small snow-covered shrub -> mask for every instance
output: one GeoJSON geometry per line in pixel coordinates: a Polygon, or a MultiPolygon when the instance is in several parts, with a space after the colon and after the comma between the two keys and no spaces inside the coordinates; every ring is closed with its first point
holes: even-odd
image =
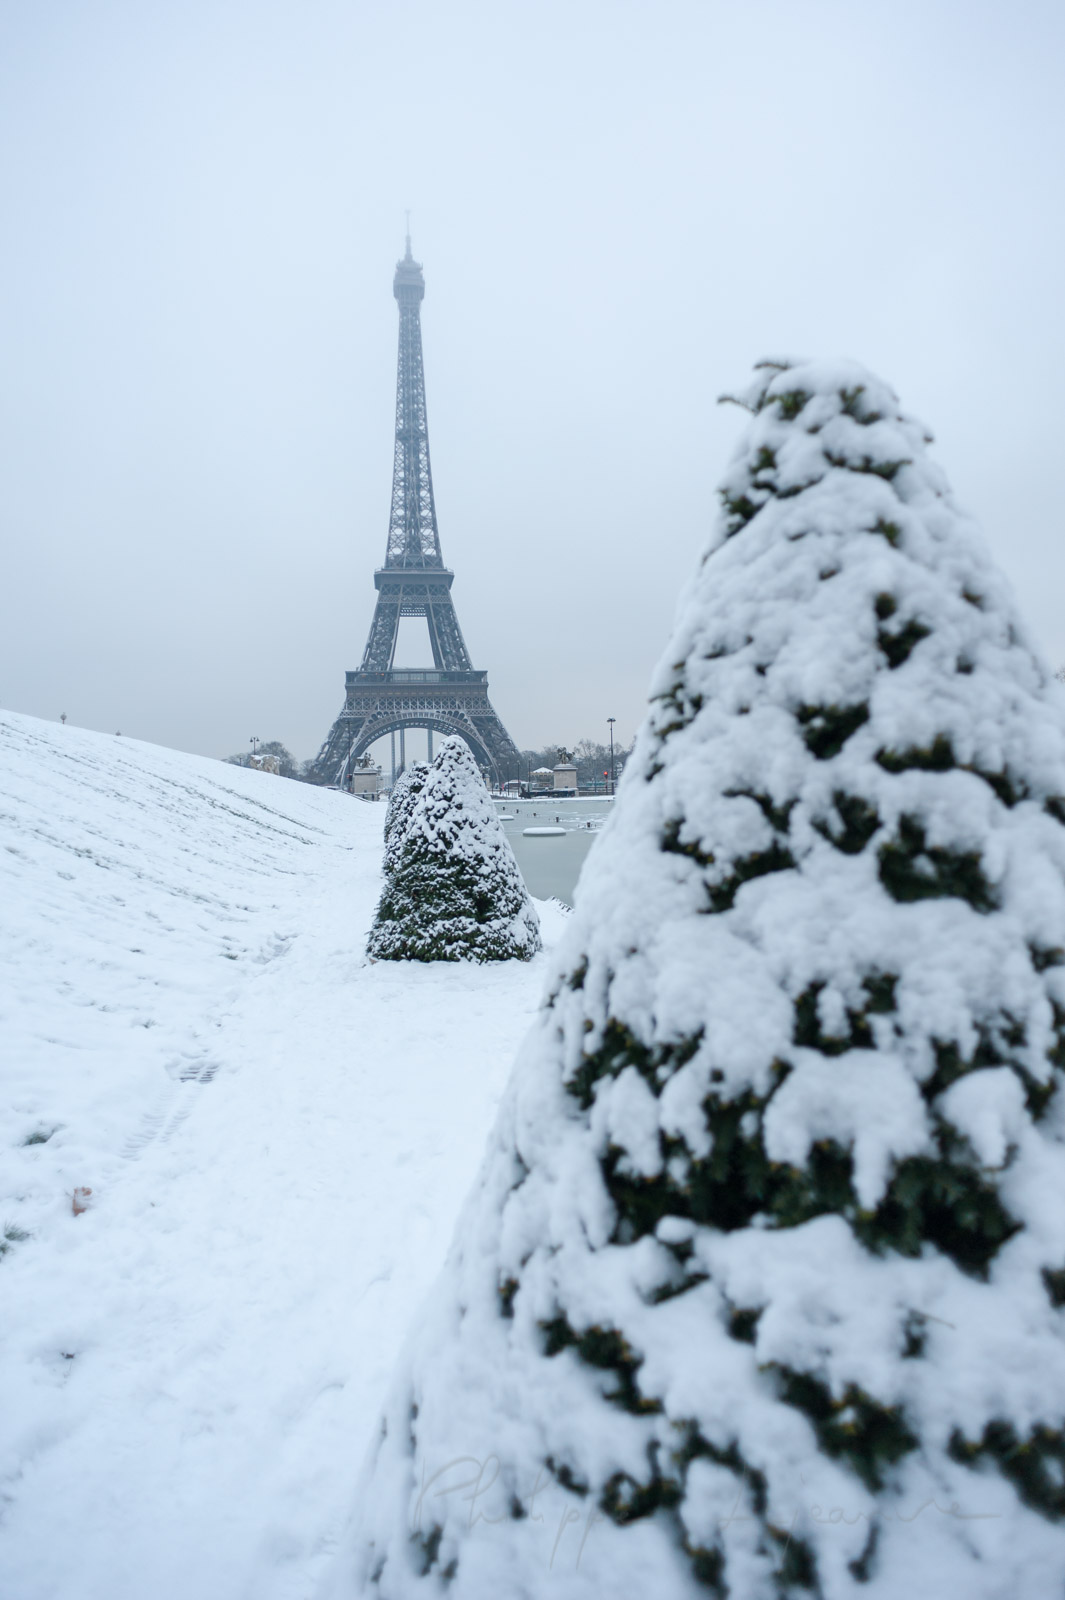
{"type": "Polygon", "coordinates": [[[24,1242],[32,1236],[26,1231],[13,1224],[4,1225],[0,1239],[0,1258],[7,1254],[14,1244],[24,1242]]]}
{"type": "Polygon", "coordinates": [[[386,812],[383,832],[384,844],[384,857],[383,868],[387,878],[394,871],[398,850],[429,771],[429,764],[422,762],[414,762],[401,773],[392,790],[386,812]]]}
{"type": "Polygon", "coordinates": [[[365,1488],[362,1553],[368,1592],[395,1600],[445,1593],[455,1600],[681,1597],[1038,1600],[1060,1591],[1065,1552],[1065,742],[1056,695],[978,538],[925,453],[926,436],[879,380],[849,363],[764,366],[745,400],[755,417],[722,489],[723,516],[677,621],[609,827],[590,859],[547,1003],[521,1056],[432,1308],[411,1337],[365,1488]]]}
{"type": "Polygon", "coordinates": [[[56,1129],[46,1130],[38,1128],[25,1137],[22,1141],[23,1146],[33,1146],[46,1143],[53,1135],[56,1129]]]}
{"type": "Polygon", "coordinates": [[[470,751],[460,737],[445,738],[431,767],[427,770],[405,822],[395,824],[386,849],[386,881],[368,944],[368,954],[375,959],[453,960],[470,959],[481,961],[528,959],[540,948],[538,923],[513,854],[470,751]]]}

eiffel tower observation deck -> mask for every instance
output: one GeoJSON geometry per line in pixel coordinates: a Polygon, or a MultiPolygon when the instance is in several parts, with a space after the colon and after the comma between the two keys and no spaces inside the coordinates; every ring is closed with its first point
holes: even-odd
{"type": "Polygon", "coordinates": [[[488,699],[487,673],[473,668],[451,595],[454,572],[444,566],[437,523],[430,462],[419,308],[425,292],[422,268],[412,257],[409,232],[405,257],[397,264],[393,291],[400,311],[394,464],[391,507],[385,562],[373,575],[378,597],[361,666],[346,673],[345,702],[313,766],[319,781],[344,785],[353,763],[381,736],[413,729],[428,730],[430,752],[433,732],[461,735],[479,763],[497,781],[519,773],[520,754],[488,699]],[[398,668],[394,665],[401,618],[426,619],[434,668],[398,668]]]}

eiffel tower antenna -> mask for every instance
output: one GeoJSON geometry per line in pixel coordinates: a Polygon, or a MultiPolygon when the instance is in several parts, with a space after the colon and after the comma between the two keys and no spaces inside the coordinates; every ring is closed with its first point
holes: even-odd
{"type": "Polygon", "coordinates": [[[313,765],[319,782],[344,784],[353,763],[377,740],[390,733],[414,729],[432,732],[460,735],[496,781],[518,774],[520,754],[488,699],[487,673],[473,669],[450,593],[454,574],[443,565],[430,465],[419,306],[425,294],[422,267],[411,254],[408,211],[405,257],[396,264],[393,289],[400,313],[392,495],[384,565],[373,574],[378,598],[360,668],[346,673],[345,703],[313,765]],[[434,664],[433,669],[405,669],[394,666],[401,618],[425,618],[434,664]]]}

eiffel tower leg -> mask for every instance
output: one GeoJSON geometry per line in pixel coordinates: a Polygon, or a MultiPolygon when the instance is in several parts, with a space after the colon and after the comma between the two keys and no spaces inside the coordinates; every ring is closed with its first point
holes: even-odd
{"type": "Polygon", "coordinates": [[[405,772],[406,768],[405,741],[405,729],[400,728],[400,770],[405,772]]]}
{"type": "Polygon", "coordinates": [[[427,730],[427,747],[428,761],[432,764],[433,756],[433,731],[431,727],[427,730]]]}

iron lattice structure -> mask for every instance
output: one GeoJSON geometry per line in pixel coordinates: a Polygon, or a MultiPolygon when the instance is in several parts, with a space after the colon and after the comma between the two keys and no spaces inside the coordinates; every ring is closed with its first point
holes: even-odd
{"type": "Polygon", "coordinates": [[[315,762],[315,774],[322,782],[343,784],[352,765],[378,739],[392,732],[419,729],[463,736],[478,760],[498,780],[514,776],[520,771],[520,754],[488,699],[487,673],[473,669],[450,592],[454,574],[444,566],[437,523],[430,462],[420,320],[424,281],[421,265],[413,260],[408,234],[405,257],[396,266],[393,291],[400,310],[395,442],[391,508],[385,563],[374,573],[377,601],[360,669],[346,672],[345,703],[315,762]],[[393,666],[401,618],[426,619],[434,665],[433,669],[404,669],[393,666]]]}

